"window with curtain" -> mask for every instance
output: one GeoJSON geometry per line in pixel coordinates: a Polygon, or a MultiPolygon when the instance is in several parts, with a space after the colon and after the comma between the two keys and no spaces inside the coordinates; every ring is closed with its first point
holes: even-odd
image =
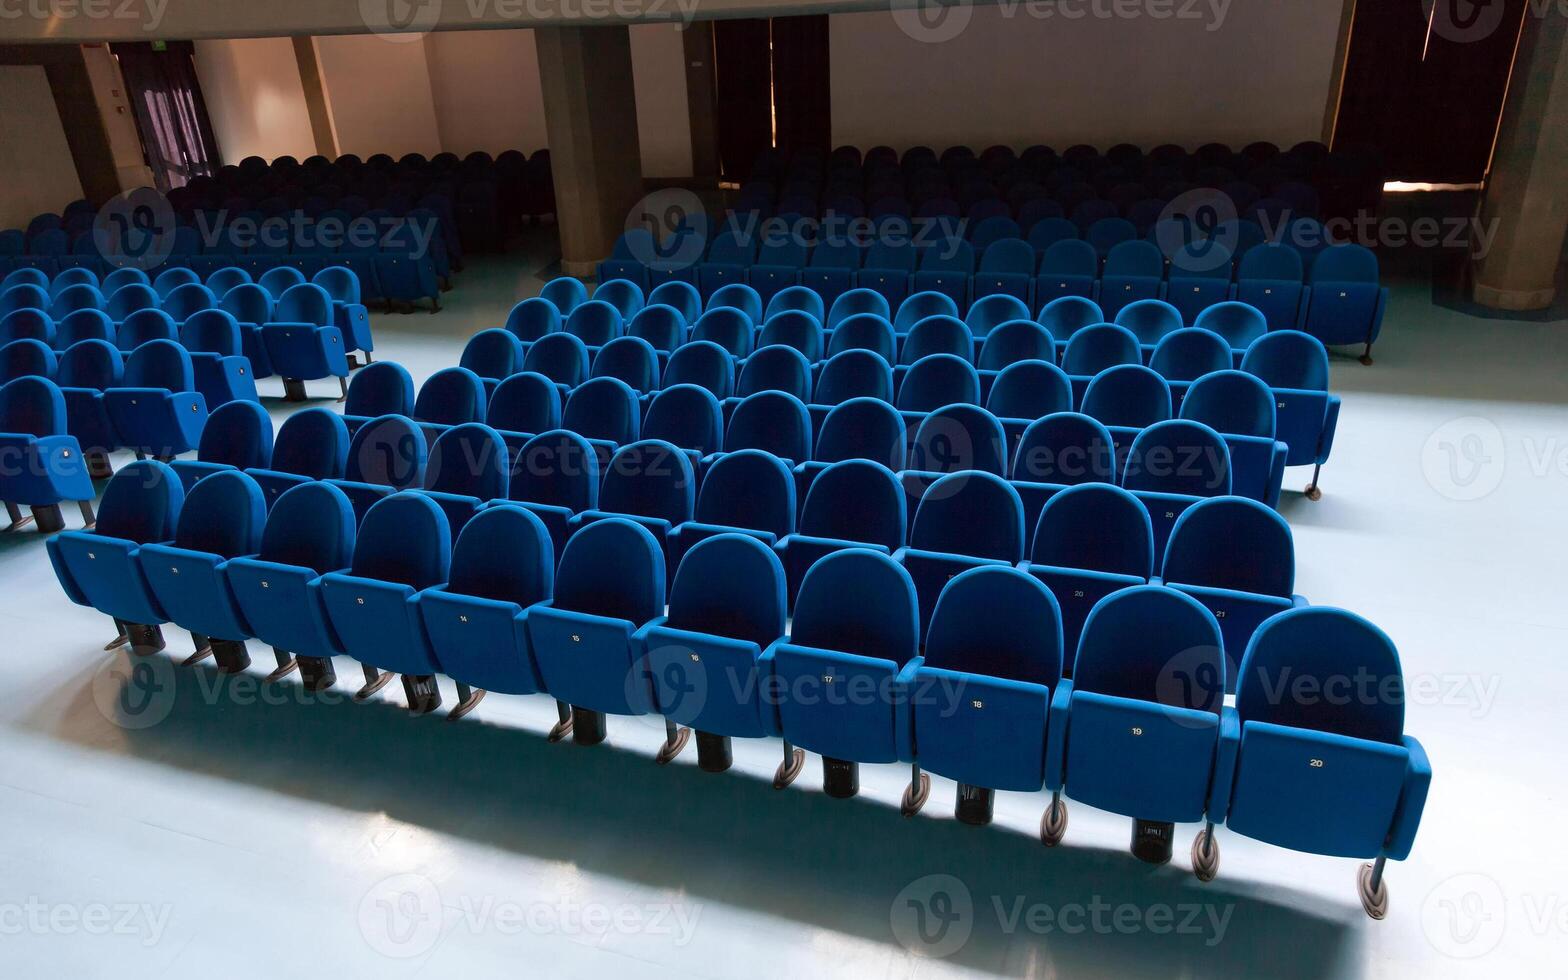
{"type": "Polygon", "coordinates": [[[194,63],[194,45],[190,42],[169,42],[158,45],[144,42],[111,44],[111,52],[117,57],[127,89],[128,102],[132,105],[145,156],[160,192],[184,185],[197,175],[211,175],[218,168],[218,151],[194,63]]]}

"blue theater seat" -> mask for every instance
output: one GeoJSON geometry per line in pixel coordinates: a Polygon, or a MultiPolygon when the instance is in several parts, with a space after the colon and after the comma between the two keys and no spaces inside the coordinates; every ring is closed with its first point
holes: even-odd
{"type": "Polygon", "coordinates": [[[708,313],[720,308],[730,308],[738,310],[744,315],[748,325],[761,322],[763,318],[763,303],[756,290],[744,282],[726,284],[715,291],[709,296],[705,309],[708,313]]]}
{"type": "Polygon", "coordinates": [[[1377,258],[1371,251],[1358,244],[1345,243],[1328,246],[1312,261],[1310,272],[1311,290],[1305,313],[1301,320],[1301,329],[1328,345],[1349,344],[1366,344],[1361,359],[1364,364],[1371,364],[1370,351],[1378,336],[1388,299],[1388,289],[1380,286],[1377,258]]]}
{"type": "Polygon", "coordinates": [[[1262,312],[1270,330],[1294,329],[1298,326],[1307,292],[1304,282],[1304,270],[1301,254],[1290,245],[1279,243],[1266,243],[1253,246],[1243,254],[1238,271],[1235,298],[1256,308],[1262,312]]]}
{"type": "Polygon", "coordinates": [[[549,334],[532,343],[528,349],[523,362],[523,370],[543,375],[564,388],[575,388],[588,378],[590,366],[588,349],[582,340],[574,334],[563,332],[549,334]]]}
{"type": "Polygon", "coordinates": [[[647,439],[620,447],[608,462],[600,485],[597,508],[580,512],[574,516],[573,523],[578,527],[609,517],[629,519],[646,527],[663,546],[672,528],[692,519],[695,507],[696,475],[688,454],[667,442],[647,439]]]}
{"type": "Polygon", "coordinates": [[[888,315],[886,297],[874,290],[853,288],[856,275],[862,266],[865,248],[856,242],[842,239],[829,238],[819,242],[811,252],[808,265],[800,271],[800,284],[815,289],[831,307],[826,325],[830,330],[836,321],[831,308],[841,296],[847,293],[874,296],[881,302],[884,316],[888,315]]]}
{"type": "Polygon", "coordinates": [[[511,461],[504,441],[499,432],[487,425],[476,423],[464,423],[443,431],[432,445],[424,476],[424,491],[441,507],[452,533],[458,533],[480,509],[491,501],[507,499],[511,461]]]}
{"type": "Polygon", "coordinates": [[[593,293],[593,299],[607,303],[616,308],[623,320],[631,318],[643,308],[645,301],[642,287],[638,283],[626,278],[601,279],[593,293]]]}
{"type": "Polygon", "coordinates": [[[1140,428],[1168,420],[1172,413],[1172,397],[1168,382],[1153,370],[1140,364],[1124,364],[1107,368],[1099,373],[1089,382],[1080,406],[1081,412],[1108,426],[1140,428]]]}
{"type": "Polygon", "coordinates": [[[902,470],[905,466],[907,433],[903,418],[886,399],[859,397],[839,402],[826,414],[816,441],[814,460],[819,463],[830,464],[852,459],[870,460],[883,465],[894,471],[902,470]]]}
{"type": "Polygon", "coordinates": [[[578,338],[588,347],[597,348],[622,335],[624,327],[622,314],[616,306],[602,300],[589,300],[580,304],[567,316],[564,329],[567,334],[578,338]]]}
{"type": "Polygon", "coordinates": [[[787,222],[781,223],[770,222],[763,225],[763,240],[748,274],[749,284],[758,291],[760,297],[768,301],[778,292],[795,286],[799,283],[802,271],[807,264],[809,244],[801,233],[791,230],[787,222]]]}
{"type": "Polygon", "coordinates": [[[1123,307],[1136,300],[1161,298],[1163,294],[1164,258],[1156,245],[1144,240],[1123,241],[1111,248],[1107,255],[1099,286],[1098,302],[1107,317],[1115,317],[1123,307]]]}
{"type": "Polygon", "coordinates": [[[825,345],[824,333],[818,317],[808,311],[788,309],[770,313],[762,328],[757,343],[759,347],[782,345],[792,347],[801,353],[808,361],[813,363],[822,359],[825,345]]]}
{"type": "Polygon", "coordinates": [[[116,325],[116,345],[124,353],[128,354],[144,344],[154,340],[178,341],[178,326],[167,313],[156,309],[134,311],[116,325]]]}
{"type": "Polygon", "coordinates": [[[642,422],[642,434],[648,438],[662,440],[693,453],[700,459],[721,449],[723,440],[723,417],[721,405],[711,391],[696,385],[683,384],[663,389],[653,397],[642,422]]]}
{"type": "Polygon", "coordinates": [[[988,472],[970,470],[950,473],[933,482],[918,502],[907,546],[893,555],[909,572],[919,595],[921,623],[928,622],[944,583],[962,570],[988,564],[1016,565],[1024,558],[1024,521],[1022,503],[1016,490],[1000,477],[988,472]]]}
{"type": "Polygon", "coordinates": [[[0,294],[0,317],[5,317],[19,310],[26,309],[33,309],[45,314],[50,310],[51,302],[47,291],[44,287],[28,283],[22,283],[5,289],[0,294]]]}
{"type": "Polygon", "coordinates": [[[196,460],[175,460],[170,465],[181,481],[187,493],[204,477],[230,470],[264,469],[270,465],[273,453],[274,436],[271,418],[257,401],[232,401],[211,412],[199,438],[196,460]]]}
{"type": "Polygon", "coordinates": [[[0,321],[0,346],[5,346],[17,341],[26,339],[40,342],[48,346],[55,342],[56,326],[47,313],[41,310],[29,307],[23,307],[6,314],[0,321]]]}
{"type": "MultiPolygon", "coordinates": [[[[857,288],[845,292],[834,299],[824,322],[825,328],[829,331],[836,331],[841,324],[852,317],[863,315],[870,315],[888,322],[891,316],[891,306],[886,298],[874,290],[857,288]]],[[[891,353],[885,356],[891,361],[891,353]]]]}
{"type": "MultiPolygon", "coordinates": [[[[549,334],[559,332],[562,327],[562,313],[549,298],[542,296],[523,300],[514,306],[509,313],[504,328],[525,343],[532,343],[549,334]]],[[[581,283],[574,279],[563,279],[554,281],[577,283],[580,288],[581,283]]]]}
{"type": "Polygon", "coordinates": [[[920,359],[933,354],[950,354],[971,362],[974,357],[974,338],[968,326],[956,316],[937,314],[918,321],[908,328],[908,332],[903,334],[898,363],[902,366],[912,365],[920,359]]]}
{"type": "Polygon", "coordinates": [[[1006,474],[1008,456],[1005,432],[997,418],[976,405],[954,404],[932,411],[918,425],[909,455],[909,468],[927,474],[950,474],[968,470],[978,470],[999,476],[1006,474]]]}
{"type": "Polygon", "coordinates": [[[896,360],[897,339],[891,324],[885,317],[874,313],[856,313],[842,319],[832,328],[827,349],[828,358],[853,348],[873,351],[890,365],[896,360]]]}
{"type": "MultiPolygon", "coordinates": [[[[279,266],[268,269],[258,277],[257,283],[267,290],[276,300],[280,300],[289,289],[306,282],[303,272],[290,266],[279,266]]],[[[167,296],[163,284],[168,271],[158,277],[155,283],[160,295],[167,296]]]]}
{"type": "Polygon", "coordinates": [[[158,309],[161,301],[159,294],[152,286],[142,283],[129,283],[120,287],[108,296],[104,310],[117,323],[123,322],[133,314],[148,309],[158,309]]]}
{"type": "Polygon", "coordinates": [[[1049,331],[1058,345],[1065,345],[1074,333],[1086,326],[1106,322],[1106,317],[1096,302],[1083,296],[1067,295],[1045,302],[1036,320],[1049,331]]]}
{"type": "MultiPolygon", "coordinates": [[[[668,354],[685,342],[688,322],[683,313],[674,306],[658,303],[647,305],[631,318],[626,329],[627,337],[644,340],[657,352],[668,354]]],[[[689,284],[672,282],[664,285],[669,286],[675,285],[688,286],[689,284]]]]}
{"type": "Polygon", "coordinates": [[[1099,258],[1090,242],[1075,239],[1055,241],[1045,249],[1041,259],[1040,270],[1035,281],[1034,295],[1036,304],[1046,304],[1061,297],[1076,296],[1092,300],[1095,298],[1099,266],[1099,258]]]}
{"type": "Polygon", "coordinates": [[[794,530],[796,514],[796,489],[793,473],[783,460],[759,450],[747,449],[724,454],[712,464],[704,475],[698,495],[694,519],[672,529],[669,539],[669,560],[679,565],[681,558],[696,542],[727,532],[745,532],[770,546],[794,530]]]}
{"type": "MultiPolygon", "coordinates": [[[[1019,237],[1006,237],[993,242],[982,252],[979,268],[972,281],[972,292],[975,299],[996,295],[1007,295],[1018,299],[1025,304],[1030,302],[1032,281],[1036,270],[1037,256],[1030,244],[1019,237]]],[[[1027,319],[1027,309],[1023,315],[1027,319]]]]}
{"type": "Polygon", "coordinates": [[[448,717],[465,715],[479,701],[468,688],[510,694],[534,694],[544,689],[528,635],[528,617],[537,604],[551,599],[554,585],[554,552],[550,535],[538,516],[521,507],[493,507],[473,517],[458,536],[452,550],[449,582],[420,591],[416,600],[430,647],[443,671],[460,684],[459,703],[448,717]]]}
{"type": "Polygon", "coordinates": [[[349,570],[324,573],[319,584],[321,599],[335,634],[341,639],[344,652],[365,666],[367,683],[379,682],[372,669],[401,674],[410,710],[422,714],[440,705],[441,698],[433,676],[441,670],[420,620],[416,599],[417,593],[448,582],[451,547],[450,532],[441,508],[427,495],[407,492],[394,494],[376,502],[362,518],[349,570]]]}
{"type": "Polygon", "coordinates": [[[162,650],[164,643],[159,626],[169,619],[152,593],[138,559],[142,545],[172,542],[185,494],[178,479],[164,463],[143,459],[121,469],[105,488],[95,529],[63,531],[45,542],[55,572],[67,596],[76,604],[92,607],[110,616],[138,655],[162,650]]]}
{"type": "Polygon", "coordinates": [[[764,712],[773,710],[762,698],[763,653],[784,639],[786,626],[785,575],[778,557],[761,541],[747,534],[721,533],[697,543],[681,560],[670,591],[668,617],[646,630],[646,661],[653,683],[654,708],[673,724],[689,725],[698,731],[699,765],[707,772],[723,771],[730,765],[730,737],[762,737],[771,733],[772,726],[764,723],[764,712]]]}
{"type": "Polygon", "coordinates": [[[744,358],[752,352],[755,333],[749,314],[739,308],[728,306],[715,306],[710,304],[708,311],[692,326],[690,337],[692,341],[704,341],[717,344],[733,357],[744,358]]]}
{"type": "Polygon", "coordinates": [[[88,464],[76,437],[68,432],[68,415],[64,396],[53,382],[41,377],[20,377],[0,385],[0,501],[5,504],[12,531],[26,523],[18,508],[28,506],[40,532],[51,533],[64,526],[58,505],[65,500],[78,502],[86,527],[95,523],[91,506],[95,496],[88,464]]]}
{"type": "Polygon", "coordinates": [[[351,269],[339,264],[326,267],[315,273],[311,281],[327,291],[332,302],[335,323],[341,332],[348,350],[365,352],[367,361],[374,347],[368,311],[363,304],[359,278],[351,269]]]}
{"type": "Polygon", "coordinates": [[[434,372],[421,386],[414,403],[413,419],[427,424],[428,439],[435,438],[430,426],[452,426],[472,422],[482,422],[485,418],[487,403],[485,386],[478,375],[464,367],[450,367],[434,372]]]}
{"type": "Polygon", "coordinates": [[[204,398],[195,388],[193,363],[185,349],[172,341],[155,340],[138,347],[126,361],[121,385],[103,392],[104,409],[122,445],[158,458],[170,458],[196,448],[209,412],[204,398]]]}
{"type": "Polygon", "coordinates": [[[1208,373],[1193,381],[1182,402],[1181,417],[1203,423],[1221,433],[1274,439],[1276,431],[1276,410],[1274,397],[1268,386],[1255,375],[1243,371],[1226,369],[1208,373]]]}
{"type": "Polygon", "coordinates": [[[24,377],[35,377],[53,380],[57,372],[58,360],[54,351],[42,341],[30,339],[13,340],[0,348],[0,384],[24,377]]]}
{"type": "Polygon", "coordinates": [[[1388,895],[1381,876],[1386,859],[1404,860],[1411,852],[1433,774],[1424,747],[1412,736],[1404,734],[1404,682],[1396,648],[1380,629],[1353,613],[1327,607],[1295,609],[1271,618],[1258,629],[1243,659],[1235,709],[1239,724],[1225,733],[1225,755],[1236,758],[1225,821],[1232,832],[1294,850],[1339,857],[1376,858],[1375,864],[1361,867],[1357,882],[1365,910],[1376,919],[1386,914],[1388,895]],[[1298,690],[1346,690],[1349,677],[1371,697],[1278,697],[1279,687],[1287,676],[1298,690]]]}
{"type": "Polygon", "coordinates": [[[1160,578],[1166,585],[1192,595],[1213,613],[1220,625],[1230,659],[1227,676],[1234,682],[1237,676],[1235,658],[1246,649],[1256,628],[1271,616],[1306,602],[1293,594],[1295,562],[1291,528],[1279,514],[1263,504],[1245,497],[1228,496],[1206,499],[1185,510],[1172,529],[1160,578]]]}
{"type": "Polygon", "coordinates": [[[123,377],[123,356],[108,341],[81,341],[60,354],[56,378],[65,399],[68,431],[75,437],[86,454],[94,476],[109,476],[108,452],[120,447],[119,435],[113,428],[104,405],[103,391],[120,383],[123,377]]]}
{"type": "Polygon", "coordinates": [[[1153,570],[1154,544],[1149,515],[1143,504],[1129,492],[1104,482],[1080,482],[1053,495],[1041,511],[1027,560],[1020,567],[1044,583],[1059,600],[1064,643],[1064,676],[1073,676],[1073,661],[1082,627],[1091,610],[1103,598],[1122,589],[1149,583],[1153,570]]]}
{"type": "Polygon", "coordinates": [[[317,480],[334,480],[344,477],[350,442],[350,435],[342,417],[324,408],[297,411],[281,424],[274,440],[270,463],[263,469],[257,468],[246,471],[263,487],[269,507],[274,506],[283,493],[302,483],[317,480]]]}
{"type": "Polygon", "coordinates": [[[1257,376],[1272,388],[1276,407],[1276,437],[1288,445],[1287,465],[1314,465],[1314,474],[1306,490],[1309,499],[1319,499],[1318,479],[1321,467],[1328,459],[1339,417],[1340,397],[1328,393],[1329,369],[1327,353],[1321,341],[1303,332],[1287,330],[1270,333],[1252,343],[1243,358],[1242,369],[1257,376]]]}
{"type": "Polygon", "coordinates": [[[77,283],[54,291],[49,304],[46,308],[52,318],[58,321],[75,312],[83,310],[101,310],[105,304],[105,300],[95,284],[77,283]]]}
{"type": "Polygon", "coordinates": [[[900,304],[894,321],[895,331],[901,335],[910,333],[917,324],[934,317],[944,317],[953,320],[960,320],[958,306],[951,297],[939,292],[928,291],[913,294],[900,304]]]}
{"type": "Polygon", "coordinates": [[[238,324],[231,314],[217,309],[207,309],[195,313],[185,320],[180,329],[180,342],[191,355],[197,391],[201,391],[210,409],[235,400],[255,401],[258,397],[249,361],[243,354],[242,334],[238,324]]]}
{"type": "Polygon", "coordinates": [[[975,269],[975,252],[971,244],[956,237],[952,237],[930,243],[924,250],[910,288],[918,292],[935,292],[947,296],[959,308],[969,303],[969,283],[975,269]]]}
{"type": "Polygon", "coordinates": [[[702,309],[701,295],[693,284],[678,280],[671,280],[660,284],[649,293],[645,309],[658,305],[666,305],[678,311],[681,315],[683,324],[691,324],[701,315],[702,309]]]}
{"type": "Polygon", "coordinates": [[[357,520],[362,520],[374,504],[400,490],[421,488],[428,459],[428,441],[421,427],[412,419],[399,415],[386,415],[367,421],[356,430],[349,444],[342,478],[331,481],[347,495],[353,504],[357,520]]]}
{"type": "Polygon", "coordinates": [[[906,413],[929,413],[945,406],[962,403],[978,405],[980,398],[980,377],[968,360],[951,354],[938,353],[928,355],[911,365],[899,388],[895,407],[906,413]]]}
{"type": "Polygon", "coordinates": [[[350,384],[342,415],[361,420],[389,414],[414,415],[415,388],[408,370],[396,362],[384,361],[379,363],[368,365],[357,373],[350,384]]]}
{"type": "Polygon", "coordinates": [[[981,371],[999,371],[1019,361],[1032,360],[1046,361],[1055,366],[1057,359],[1055,343],[1050,332],[1044,326],[1025,318],[998,323],[989,330],[980,349],[978,366],[981,371]]]}
{"type": "Polygon", "coordinates": [[[1144,348],[1152,349],[1167,335],[1183,327],[1182,312],[1169,303],[1158,299],[1141,299],[1125,305],[1115,315],[1115,323],[1132,331],[1144,348]]]}
{"type": "MultiPolygon", "coordinates": [[[[532,372],[518,372],[501,381],[487,400],[486,424],[504,433],[533,435],[560,427],[563,402],[560,389],[546,376],[532,372]]],[[[352,401],[354,389],[351,384],[350,397],[352,401]]]]}
{"type": "Polygon", "coordinates": [[[160,307],[178,326],[198,312],[214,308],[217,304],[217,300],[206,286],[196,282],[179,286],[163,296],[160,307]]]}
{"type": "Polygon", "coordinates": [[[639,337],[623,336],[609,342],[594,356],[590,375],[592,379],[611,378],[621,381],[639,394],[656,390],[659,382],[659,366],[657,353],[651,344],[639,337]]]}
{"type": "Polygon", "coordinates": [[[914,585],[904,568],[884,554],[856,548],[831,553],[811,566],[800,586],[788,641],[774,644],[763,656],[764,676],[772,676],[771,697],[763,704],[764,722],[784,739],[784,761],[775,777],[775,788],[784,788],[798,775],[803,761],[794,745],[823,754],[825,792],[836,798],[852,797],[858,790],[858,763],[914,762],[907,688],[919,667],[920,622],[914,585]],[[868,697],[848,697],[851,688],[875,693],[868,697]]]}
{"type": "Polygon", "coordinates": [[[1134,365],[1142,363],[1141,351],[1137,336],[1125,327],[1102,323],[1079,328],[1067,342],[1063,353],[1061,366],[1068,375],[1082,377],[1092,377],[1109,368],[1121,365],[1134,365]]]}
{"type": "Polygon", "coordinates": [[[250,663],[244,640],[253,633],[229,584],[227,571],[230,560],[259,554],[267,511],[262,489],[252,478],[237,470],[228,470],[204,479],[190,488],[182,505],[172,543],[144,543],[138,554],[139,563],[159,607],[173,623],[191,632],[200,658],[203,647],[211,650],[221,671],[238,672],[250,663]]]}
{"type": "Polygon", "coordinates": [[[1212,614],[1187,595],[1157,586],[1139,585],[1116,592],[1097,603],[1083,627],[1071,680],[1058,685],[1052,704],[1045,785],[1054,795],[1041,833],[1047,845],[1059,843],[1067,821],[1061,793],[1097,808],[1135,818],[1131,851],[1142,860],[1161,864],[1169,859],[1174,824],[1223,817],[1228,779],[1214,775],[1227,768],[1233,755],[1222,751],[1221,736],[1225,665],[1220,632],[1212,614]]]}
{"type": "Polygon", "coordinates": [[[1167,300],[1179,310],[1185,324],[1193,324],[1205,308],[1230,299],[1233,257],[1230,249],[1213,238],[1189,243],[1172,255],[1166,290],[1167,300]]]}
{"type": "Polygon", "coordinates": [[[743,398],[761,391],[782,391],[804,402],[810,399],[812,384],[811,366],[804,355],[794,347],[783,345],[773,345],[759,349],[743,363],[737,387],[737,395],[743,398]]]}
{"type": "Polygon", "coordinates": [[[619,446],[636,442],[640,435],[641,412],[637,392],[624,382],[614,377],[598,377],[586,382],[574,390],[566,402],[563,417],[563,427],[587,438],[619,446]]]}
{"type": "Polygon", "coordinates": [[[735,360],[719,345],[704,341],[690,341],[671,354],[661,383],[664,388],[685,384],[697,385],[710,391],[716,398],[723,399],[733,395],[735,384],[735,360]]]}
{"type": "Polygon", "coordinates": [[[544,686],[555,699],[573,706],[573,739],[580,744],[596,744],[605,738],[604,714],[641,715],[657,710],[645,657],[649,629],[663,623],[666,589],[665,559],[659,540],[644,527],[632,521],[615,518],[593,522],[574,533],[558,563],[553,597],[530,608],[526,629],[544,686]]]}
{"type": "Polygon", "coordinates": [[[1021,360],[1007,366],[996,375],[986,402],[986,409],[1000,420],[1011,441],[1021,436],[1028,423],[1049,415],[1072,410],[1072,389],[1070,379],[1053,362],[1045,360],[1021,360]]]}
{"type": "Polygon", "coordinates": [[[509,501],[530,510],[538,516],[550,532],[558,557],[564,548],[573,526],[570,522],[574,515],[594,509],[598,505],[601,465],[593,446],[581,436],[563,429],[556,429],[537,434],[525,442],[513,460],[508,489],[509,501]]]}
{"type": "Polygon", "coordinates": [[[1025,300],[1013,295],[997,294],[977,299],[968,312],[965,321],[974,337],[980,340],[986,339],[992,330],[1002,324],[1017,320],[1029,321],[1029,310],[1025,300]]]}
{"type": "Polygon", "coordinates": [[[144,285],[150,285],[150,280],[145,271],[134,267],[122,267],[110,271],[103,279],[100,285],[100,290],[106,297],[111,296],[122,286],[134,283],[144,285]]]}
{"type": "Polygon", "coordinates": [[[900,304],[908,294],[910,279],[918,265],[919,251],[913,241],[880,239],[873,241],[867,249],[864,266],[855,279],[856,287],[873,289],[882,294],[892,304],[900,304]]]}
{"type": "Polygon", "coordinates": [[[812,401],[814,405],[833,406],[853,398],[870,397],[891,403],[893,396],[893,371],[887,360],[874,351],[854,347],[833,355],[824,363],[818,378],[812,401]]]}
{"type": "Polygon", "coordinates": [[[1245,303],[1226,301],[1206,308],[1197,318],[1193,325],[1214,332],[1226,340],[1238,356],[1252,343],[1267,332],[1268,326],[1261,312],[1245,303]]]}
{"type": "Polygon", "coordinates": [[[1230,368],[1233,363],[1232,351],[1227,341],[1211,330],[1192,327],[1179,329],[1165,335],[1157,344],[1150,358],[1150,367],[1167,380],[1173,382],[1192,381],[1206,373],[1230,368]]]}
{"type": "Polygon", "coordinates": [[[286,390],[291,400],[303,399],[303,381],[337,376],[346,391],[346,379],[349,372],[343,335],[336,325],[330,296],[323,287],[310,283],[301,283],[290,287],[279,297],[273,313],[274,321],[262,325],[262,336],[273,371],[284,377],[286,390]]]}
{"type": "Polygon", "coordinates": [[[1037,792],[1044,784],[1046,732],[1052,695],[1062,676],[1062,631],[1057,602],[1048,588],[1017,569],[988,566],[961,572],[943,587],[926,634],[923,661],[913,681],[912,724],[920,767],[959,782],[955,808],[958,819],[969,824],[989,824],[996,790],[1037,792]]]}
{"type": "Polygon", "coordinates": [[[540,297],[554,305],[562,316],[568,315],[579,305],[588,299],[587,289],[581,280],[568,276],[561,276],[548,282],[541,290],[540,297]]]}
{"type": "Polygon", "coordinates": [[[1149,510],[1154,529],[1156,557],[1162,555],[1172,526],[1182,511],[1200,498],[1227,495],[1232,492],[1230,452],[1223,437],[1208,426],[1185,419],[1174,419],[1147,427],[1134,438],[1121,471],[1122,486],[1138,495],[1149,510]]]}
{"type": "Polygon", "coordinates": [[[798,312],[808,314],[820,325],[826,315],[825,306],[821,296],[808,287],[798,286],[790,286],[780,290],[769,299],[765,311],[764,320],[770,321],[778,314],[789,312],[798,312]]]}
{"type": "Polygon", "coordinates": [[[777,547],[786,569],[791,604],[808,569],[824,555],[850,548],[869,548],[891,555],[904,545],[907,520],[905,494],[892,470],[880,463],[856,455],[832,462],[818,473],[807,492],[796,532],[781,538],[777,547]]]}
{"type": "Polygon", "coordinates": [[[262,326],[273,319],[275,303],[270,293],[257,284],[241,283],[230,288],[219,300],[219,308],[235,317],[242,332],[244,354],[250,360],[254,376],[258,378],[268,377],[274,374],[263,336],[262,326]]]}
{"type": "Polygon", "coordinates": [[[82,309],[67,315],[56,323],[55,335],[50,345],[57,351],[61,351],[83,340],[92,339],[115,342],[117,335],[116,327],[106,313],[98,309],[82,309]]]}
{"type": "MultiPolygon", "coordinates": [[[[516,335],[502,328],[488,328],[473,335],[466,343],[459,360],[459,366],[470,370],[483,379],[497,382],[521,370],[524,357],[523,345],[516,335]]],[[[360,381],[357,376],[350,386],[351,396],[354,386],[360,381]]]]}
{"type": "Polygon", "coordinates": [[[618,236],[613,246],[610,257],[598,263],[596,275],[601,284],[613,281],[629,281],[640,286],[646,286],[647,271],[643,262],[654,260],[658,255],[658,246],[652,232],[646,228],[633,228],[618,236]]]}
{"type": "Polygon", "coordinates": [[[805,404],[793,396],[781,391],[770,390],[756,393],[741,400],[732,413],[725,433],[724,448],[727,453],[745,449],[758,449],[788,461],[791,465],[812,459],[812,422],[805,404]]]}
{"type": "Polygon", "coordinates": [[[758,256],[758,242],[755,237],[738,233],[732,229],[726,229],[713,239],[704,262],[697,270],[698,281],[702,292],[710,296],[725,284],[744,283],[749,269],[758,256]]]}

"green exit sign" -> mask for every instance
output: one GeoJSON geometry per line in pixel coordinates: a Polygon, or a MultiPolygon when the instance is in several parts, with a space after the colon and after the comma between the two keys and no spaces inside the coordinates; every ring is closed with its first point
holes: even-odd
{"type": "Polygon", "coordinates": [[[156,52],[163,52],[167,50],[167,42],[162,40],[155,40],[151,42],[152,50],[156,52]]]}

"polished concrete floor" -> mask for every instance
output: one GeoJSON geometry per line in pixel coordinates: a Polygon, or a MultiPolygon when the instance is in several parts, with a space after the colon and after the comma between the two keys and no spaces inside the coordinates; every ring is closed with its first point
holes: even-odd
{"type": "MultiPolygon", "coordinates": [[[[1415,853],[1387,870],[1392,909],[1381,923],[1364,916],[1353,889],[1357,862],[1287,852],[1219,831],[1223,860],[1215,882],[1196,881],[1187,852],[1196,827],[1178,827],[1175,860],[1155,869],[1126,854],[1129,821],[1074,805],[1065,845],[1048,851],[1035,838],[1045,797],[1002,793],[992,828],[975,830],[952,819],[953,783],[936,778],[925,813],[906,821],[896,809],[906,773],[898,766],[865,766],[858,800],[824,797],[816,758],[787,792],[769,787],[778,743],[736,744],[734,772],[702,774],[691,750],[666,768],[652,762],[663,732],[654,720],[612,718],[606,746],[549,745],[550,702],[493,696],[461,723],[405,716],[397,684],[366,705],[348,700],[356,666],[341,660],[339,689],[327,696],[260,684],[268,651],[252,643],[257,666],[238,679],[175,666],[190,638],[169,627],[170,654],[137,661],[101,649],[113,632],[108,619],[66,601],[33,532],[0,537],[0,618],[6,633],[0,724],[0,941],[7,976],[201,977],[518,975],[559,977],[1036,976],[1494,977],[1564,975],[1568,929],[1568,857],[1552,835],[1564,796],[1560,702],[1568,681],[1568,578],[1562,548],[1568,513],[1568,323],[1482,320],[1436,306],[1419,274],[1398,283],[1375,367],[1336,358],[1333,382],[1346,403],[1320,503],[1300,496],[1308,472],[1290,471],[1282,508],[1296,531],[1298,590],[1316,603],[1348,606],[1383,626],[1400,646],[1411,695],[1406,727],[1427,745],[1436,773],[1415,853]]],[[[504,258],[472,262],[438,315],[376,316],[377,356],[406,362],[418,379],[456,360],[463,339],[536,291],[552,260],[543,234],[504,258]]]]}

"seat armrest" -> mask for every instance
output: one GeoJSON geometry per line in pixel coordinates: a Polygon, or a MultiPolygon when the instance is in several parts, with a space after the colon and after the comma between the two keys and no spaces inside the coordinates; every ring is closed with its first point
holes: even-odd
{"type": "Polygon", "coordinates": [[[778,710],[780,700],[775,671],[776,650],[780,644],[788,643],[790,639],[786,636],[778,639],[762,650],[758,658],[758,696],[759,720],[762,728],[774,737],[782,737],[782,725],[778,710]]]}
{"type": "Polygon", "coordinates": [[[1406,735],[1402,741],[1409,753],[1409,760],[1403,786],[1388,839],[1384,850],[1386,855],[1395,860],[1404,860],[1411,851],[1424,808],[1432,776],[1431,765],[1423,746],[1412,736],[1406,735]]]}
{"type": "Polygon", "coordinates": [[[1327,462],[1332,449],[1342,402],[1341,396],[1329,395],[1327,402],[1327,407],[1315,462],[1321,465],[1327,462]]]}
{"type": "Polygon", "coordinates": [[[1064,784],[1069,712],[1073,690],[1073,681],[1064,678],[1058,684],[1052,695],[1048,718],[1047,731],[1045,787],[1053,792],[1060,790],[1064,784]]]}
{"type": "Polygon", "coordinates": [[[1223,823],[1227,814],[1237,763],[1241,734],[1240,718],[1233,706],[1221,707],[1219,737],[1217,741],[1206,814],[1208,819],[1215,823],[1223,823]]]}
{"type": "Polygon", "coordinates": [[[912,696],[917,687],[917,675],[924,662],[924,657],[914,656],[902,667],[896,677],[893,690],[894,706],[894,738],[895,748],[899,761],[906,762],[915,762],[914,733],[914,716],[912,696]]]}

